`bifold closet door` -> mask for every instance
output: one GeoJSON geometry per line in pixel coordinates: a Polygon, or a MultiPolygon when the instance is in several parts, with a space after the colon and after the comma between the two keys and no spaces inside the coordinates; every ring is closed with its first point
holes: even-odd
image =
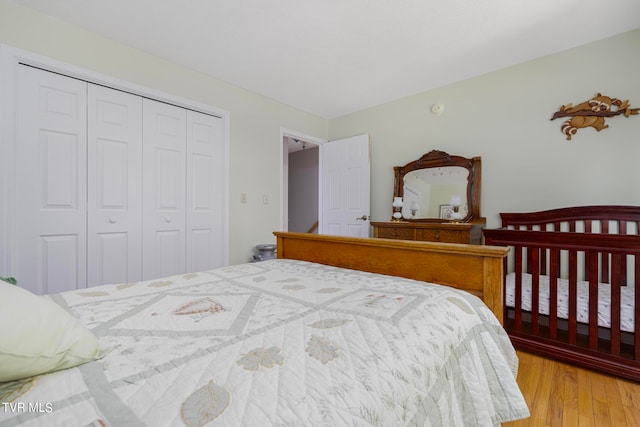
{"type": "Polygon", "coordinates": [[[20,66],[17,77],[16,116],[16,150],[15,205],[10,222],[13,226],[12,273],[24,287],[37,293],[52,293],[104,284],[132,282],[215,268],[224,264],[225,175],[224,127],[222,118],[197,112],[27,66],[20,66]]]}
{"type": "Polygon", "coordinates": [[[14,218],[14,243],[15,274],[20,286],[37,293],[50,293],[86,287],[87,276],[86,249],[86,231],[87,125],[86,113],[87,99],[87,84],[82,81],[26,66],[20,66],[17,74],[16,147],[16,182],[14,218]]]}
{"type": "Polygon", "coordinates": [[[187,200],[186,249],[187,271],[204,271],[222,266],[224,261],[223,246],[223,223],[225,202],[224,197],[224,158],[223,127],[221,118],[189,110],[187,114],[187,181],[186,194],[187,200]]]}
{"type": "Polygon", "coordinates": [[[142,277],[142,97],[100,86],[88,84],[88,246],[87,250],[88,266],[88,286],[139,281],[142,277]]]}
{"type": "Polygon", "coordinates": [[[186,220],[185,208],[186,204],[186,110],[178,107],[144,98],[143,103],[143,268],[143,279],[152,279],[186,272],[186,242],[185,238],[186,220]]]}

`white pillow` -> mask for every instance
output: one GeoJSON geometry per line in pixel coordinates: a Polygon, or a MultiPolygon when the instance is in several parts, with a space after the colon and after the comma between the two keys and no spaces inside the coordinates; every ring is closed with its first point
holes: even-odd
{"type": "Polygon", "coordinates": [[[46,297],[35,295],[24,289],[0,280],[0,362],[0,382],[5,382],[72,367],[97,359],[100,352],[97,338],[74,317],[65,310],[46,297]]]}

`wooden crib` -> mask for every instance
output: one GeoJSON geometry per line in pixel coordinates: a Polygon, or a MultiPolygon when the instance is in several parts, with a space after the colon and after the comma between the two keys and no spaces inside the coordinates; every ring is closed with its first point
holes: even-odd
{"type": "Polygon", "coordinates": [[[631,379],[640,382],[640,343],[635,332],[640,330],[640,292],[636,292],[640,278],[640,206],[580,206],[527,213],[501,213],[502,228],[484,230],[485,244],[510,246],[511,250],[505,262],[505,276],[503,292],[504,308],[504,325],[515,347],[521,349],[631,379]]]}

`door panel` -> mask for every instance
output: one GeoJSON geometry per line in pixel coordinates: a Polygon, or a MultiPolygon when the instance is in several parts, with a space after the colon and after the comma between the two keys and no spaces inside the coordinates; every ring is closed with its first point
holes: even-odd
{"type": "Polygon", "coordinates": [[[192,271],[202,271],[222,266],[224,262],[223,250],[224,246],[223,231],[222,227],[224,216],[224,187],[225,183],[224,170],[224,152],[222,120],[217,117],[188,110],[187,117],[187,211],[186,215],[187,243],[187,270],[192,271]]]}
{"type": "Polygon", "coordinates": [[[343,235],[359,237],[369,237],[370,180],[369,135],[361,135],[353,137],[330,142],[321,146],[322,192],[322,219],[320,225],[320,233],[324,234],[343,235]]]}
{"type": "Polygon", "coordinates": [[[154,256],[157,261],[156,270],[156,275],[147,279],[159,278],[179,274],[184,272],[184,234],[183,230],[168,230],[157,230],[154,234],[154,247],[147,249],[154,252],[154,256]]]}
{"type": "Polygon", "coordinates": [[[182,173],[184,173],[184,147],[173,147],[169,148],[161,147],[156,147],[155,155],[156,159],[155,166],[156,166],[155,173],[156,204],[155,209],[174,212],[180,212],[184,210],[184,203],[181,198],[184,194],[184,188],[180,184],[185,182],[182,178],[182,173]]]}
{"type": "Polygon", "coordinates": [[[141,204],[142,190],[142,97],[95,85],[88,85],[88,121],[90,125],[88,131],[88,245],[88,281],[90,286],[112,283],[122,283],[138,281],[142,279],[142,235],[141,230],[142,208],[141,204]]]}
{"type": "Polygon", "coordinates": [[[47,210],[66,211],[76,211],[80,206],[80,189],[78,160],[79,152],[83,150],[77,135],[64,132],[58,132],[40,128],[38,137],[39,141],[39,158],[33,158],[35,163],[41,165],[42,181],[42,208],[47,210]]]}
{"type": "MultiPolygon", "coordinates": [[[[90,243],[92,254],[96,262],[89,269],[89,276],[94,278],[95,285],[102,284],[109,284],[131,282],[141,280],[132,274],[128,274],[128,270],[132,268],[130,242],[130,233],[124,232],[104,232],[94,234],[90,243]]],[[[140,264],[139,262],[134,266],[139,268],[140,264]]],[[[140,253],[136,255],[140,259],[140,253]]]]}
{"type": "Polygon", "coordinates": [[[36,293],[46,293],[86,287],[86,153],[86,83],[71,78],[21,65],[18,70],[17,85],[16,170],[15,225],[15,250],[16,268],[15,275],[21,285],[36,293]]]}
{"type": "MultiPolygon", "coordinates": [[[[40,270],[42,275],[41,279],[42,289],[43,293],[56,293],[85,287],[80,284],[82,278],[78,276],[79,271],[83,271],[78,264],[80,259],[84,265],[84,254],[78,253],[84,245],[80,240],[78,234],[69,234],[67,235],[59,234],[57,235],[40,235],[39,254],[40,270]],[[76,288],[69,287],[69,284],[77,284],[76,288]]],[[[19,278],[20,286],[25,284],[28,289],[29,283],[22,282],[19,278]]]]}
{"type": "Polygon", "coordinates": [[[144,98],[143,103],[143,241],[143,280],[184,273],[186,269],[186,255],[185,230],[186,216],[185,209],[186,199],[185,195],[186,137],[186,109],[180,108],[144,98]]]}

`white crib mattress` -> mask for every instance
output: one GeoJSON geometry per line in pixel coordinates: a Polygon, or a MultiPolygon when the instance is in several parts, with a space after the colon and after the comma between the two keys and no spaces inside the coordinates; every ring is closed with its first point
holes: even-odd
{"type": "MultiPolygon", "coordinates": [[[[621,330],[628,332],[634,332],[634,289],[628,286],[621,287],[621,330]]],[[[610,306],[611,296],[610,284],[599,284],[598,293],[598,325],[607,328],[611,328],[611,310],[610,306]]],[[[577,304],[577,322],[588,323],[589,316],[588,312],[589,302],[588,282],[582,281],[577,284],[578,293],[577,304]]],[[[569,305],[568,280],[558,278],[557,314],[559,318],[568,319],[569,305]]],[[[540,276],[539,293],[539,314],[549,315],[549,276],[540,276]]],[[[522,273],[522,310],[531,311],[532,279],[532,274],[522,273]]],[[[509,273],[506,278],[506,306],[515,307],[515,273],[509,273]]]]}

